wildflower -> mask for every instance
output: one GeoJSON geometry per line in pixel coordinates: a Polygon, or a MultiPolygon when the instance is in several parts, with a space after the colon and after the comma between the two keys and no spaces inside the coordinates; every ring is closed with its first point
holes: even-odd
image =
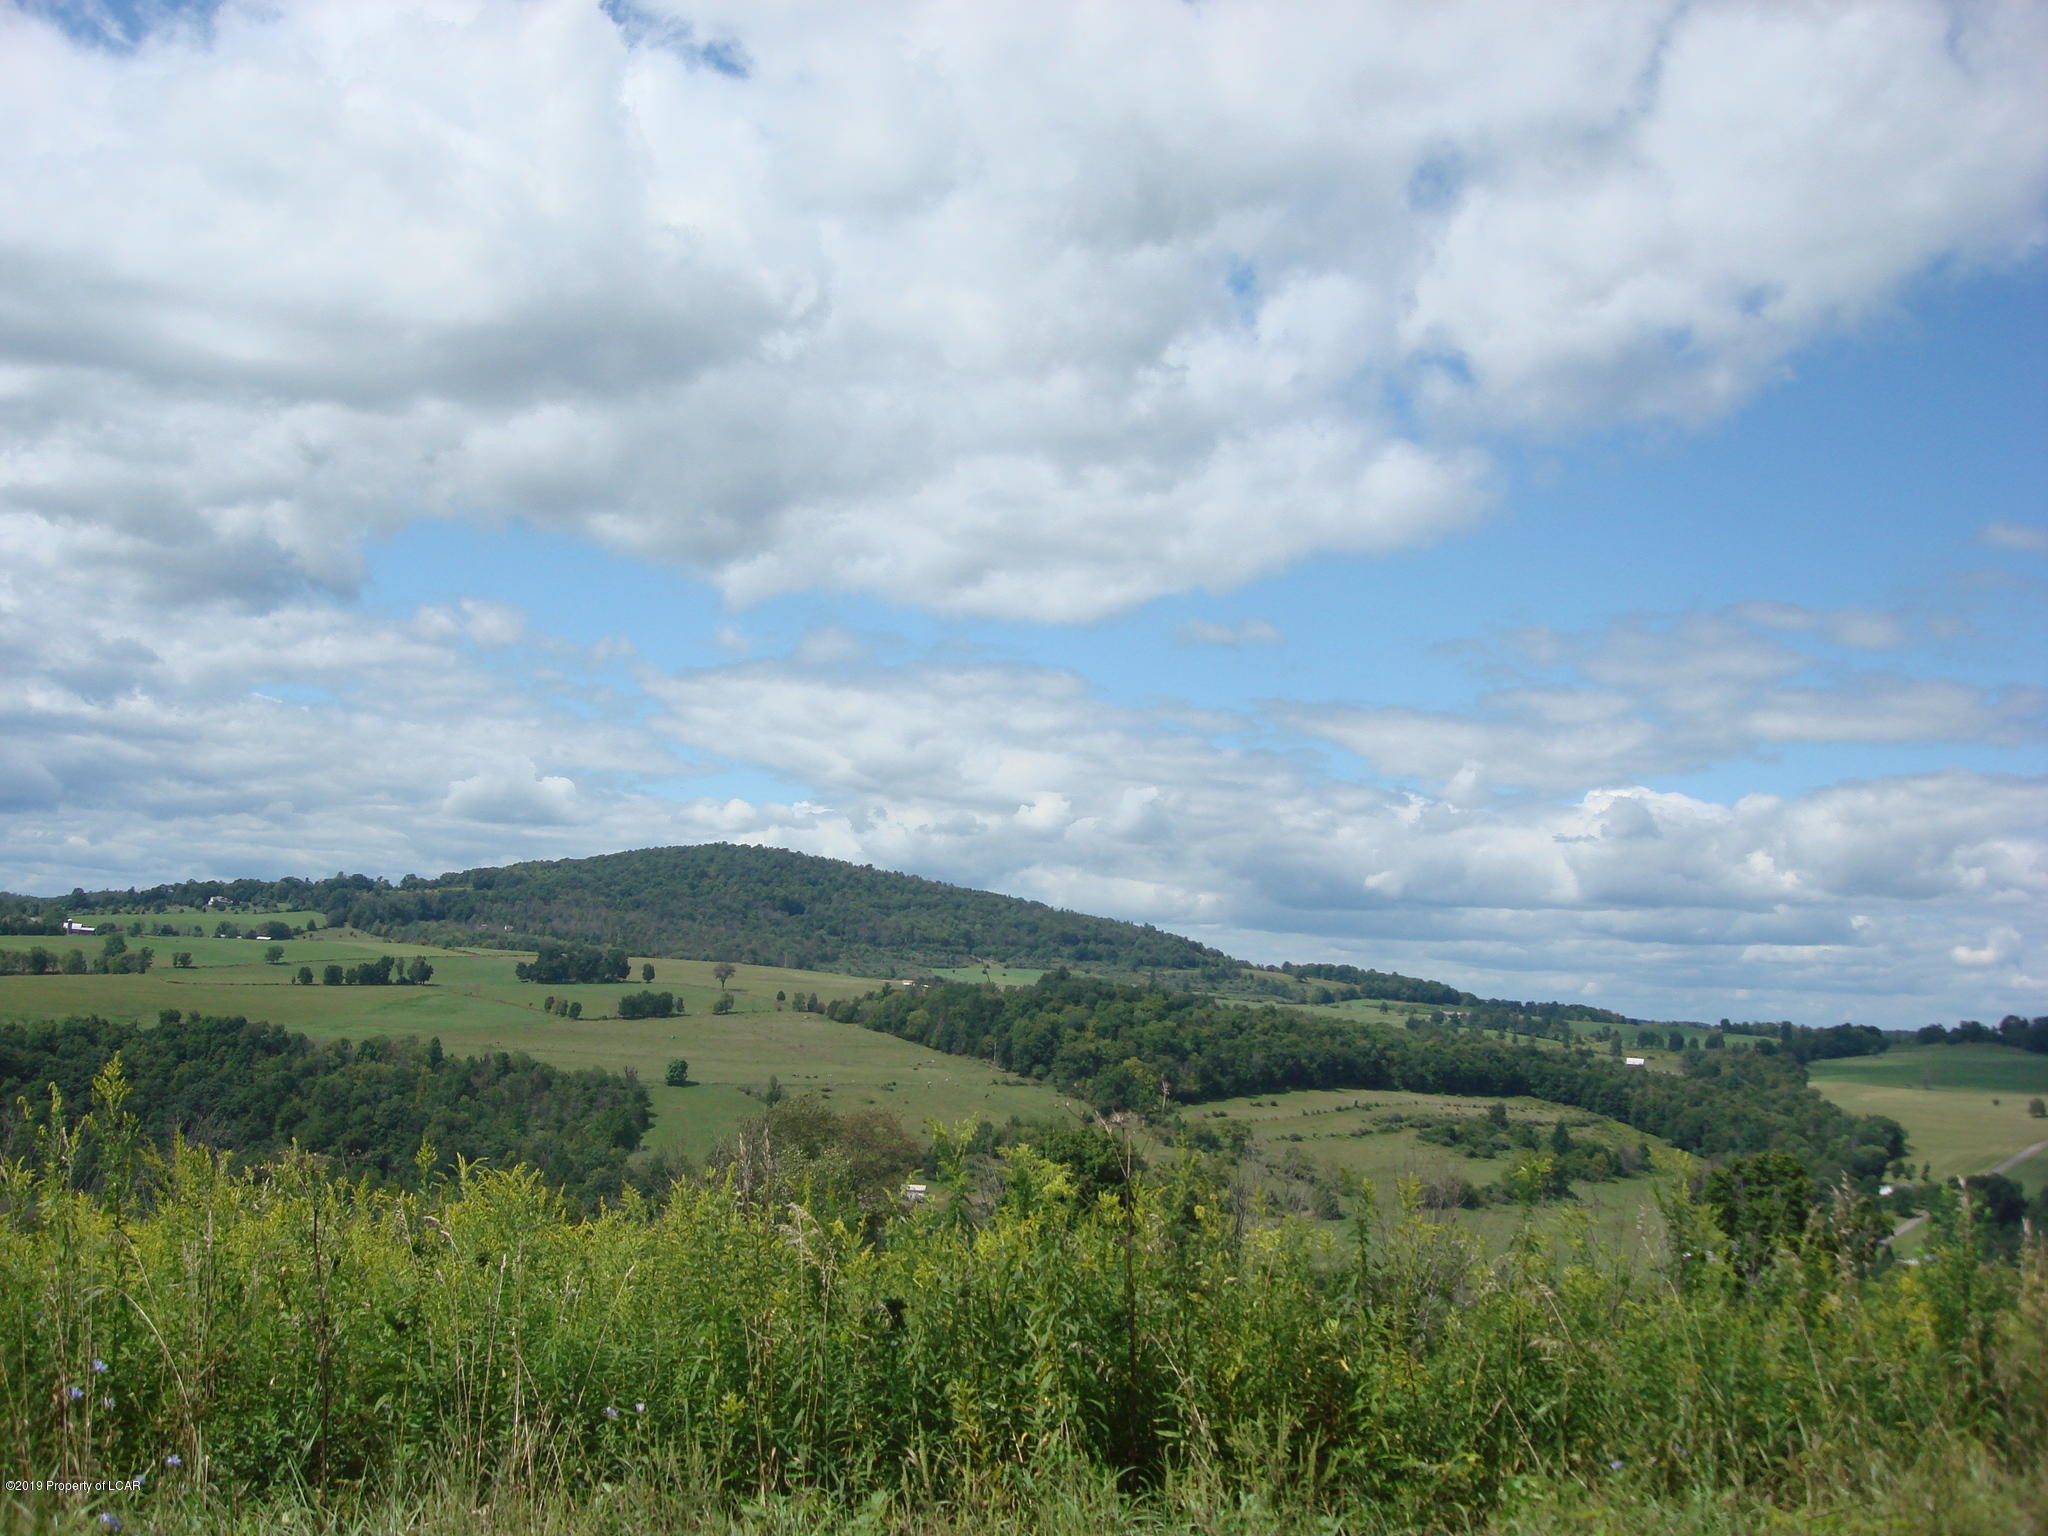
{"type": "Polygon", "coordinates": [[[83,1399],[86,1394],[82,1387],[74,1385],[67,1389],[67,1397],[73,1402],[83,1399]]]}
{"type": "Polygon", "coordinates": [[[105,1531],[111,1533],[120,1533],[124,1528],[123,1522],[118,1515],[110,1511],[102,1511],[98,1516],[98,1524],[105,1531]]]}
{"type": "Polygon", "coordinates": [[[1612,1459],[1608,1464],[1611,1471],[1618,1472],[1623,1469],[1624,1463],[1621,1459],[1612,1459]]]}
{"type": "Polygon", "coordinates": [[[181,1456],[175,1453],[165,1456],[163,1463],[167,1468],[180,1468],[183,1464],[181,1456]]]}
{"type": "Polygon", "coordinates": [[[103,1360],[95,1357],[91,1362],[91,1369],[96,1374],[104,1374],[108,1369],[107,1363],[103,1360]]]}
{"type": "Polygon", "coordinates": [[[611,1406],[607,1406],[604,1411],[608,1419],[615,1420],[619,1418],[619,1412],[616,1407],[611,1406]]]}
{"type": "Polygon", "coordinates": [[[642,1401],[637,1401],[634,1405],[634,1411],[638,1414],[644,1414],[646,1410],[646,1404],[642,1401]]]}
{"type": "Polygon", "coordinates": [[[103,1408],[107,1408],[111,1409],[115,1404],[115,1397],[109,1393],[101,1397],[100,1404],[103,1408]]]}

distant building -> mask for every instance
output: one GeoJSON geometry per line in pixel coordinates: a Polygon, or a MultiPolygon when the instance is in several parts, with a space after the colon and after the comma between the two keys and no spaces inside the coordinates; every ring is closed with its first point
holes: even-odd
{"type": "Polygon", "coordinates": [[[1625,1064],[1634,1067],[1643,1067],[1647,1065],[1647,1058],[1639,1056],[1629,1056],[1625,1058],[1625,1064]]]}
{"type": "Polygon", "coordinates": [[[90,925],[66,919],[61,927],[64,934],[91,935],[97,931],[90,925]]]}

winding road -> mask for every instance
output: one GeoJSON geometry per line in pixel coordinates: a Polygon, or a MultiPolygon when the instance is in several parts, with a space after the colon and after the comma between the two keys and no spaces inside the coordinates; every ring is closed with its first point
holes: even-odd
{"type": "MultiPolygon", "coordinates": [[[[2004,1174],[2032,1156],[2048,1148],[2048,1139],[2037,1142],[2006,1159],[1987,1172],[1994,1174],[2004,1174]]],[[[1913,1231],[1928,1220],[1928,1215],[1924,1213],[1909,1219],[1898,1227],[1885,1242],[1891,1243],[1913,1231]]]]}

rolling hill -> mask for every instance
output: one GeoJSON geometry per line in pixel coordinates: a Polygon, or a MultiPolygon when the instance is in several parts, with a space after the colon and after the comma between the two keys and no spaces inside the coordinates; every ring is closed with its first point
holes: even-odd
{"type": "Polygon", "coordinates": [[[530,949],[541,937],[624,947],[638,954],[880,974],[989,962],[1026,968],[1067,966],[1122,973],[1166,972],[1217,980],[1237,975],[1241,964],[1213,948],[1151,927],[1057,909],[1045,904],[810,855],[757,846],[712,844],[649,849],[406,878],[396,884],[353,875],[321,880],[187,882],[141,890],[72,893],[64,898],[5,898],[18,914],[79,914],[207,904],[317,910],[330,921],[389,939],[530,949]]]}

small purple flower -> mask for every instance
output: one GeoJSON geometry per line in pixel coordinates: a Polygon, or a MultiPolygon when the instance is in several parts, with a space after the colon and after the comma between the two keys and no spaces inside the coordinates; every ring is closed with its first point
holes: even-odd
{"type": "Polygon", "coordinates": [[[1611,1471],[1618,1472],[1622,1470],[1624,1465],[1623,1461],[1619,1459],[1612,1459],[1608,1464],[1611,1471]]]}
{"type": "Polygon", "coordinates": [[[103,1360],[95,1357],[91,1362],[91,1369],[96,1374],[104,1374],[108,1369],[107,1363],[103,1360]]]}
{"type": "Polygon", "coordinates": [[[634,1411],[638,1414],[644,1414],[646,1410],[646,1404],[642,1401],[637,1401],[634,1406],[634,1411]]]}
{"type": "Polygon", "coordinates": [[[607,1406],[604,1411],[607,1418],[613,1420],[618,1419],[620,1415],[618,1409],[612,1406],[607,1406]]]}
{"type": "Polygon", "coordinates": [[[79,1401],[85,1397],[85,1390],[81,1387],[74,1385],[66,1388],[66,1395],[70,1401],[79,1401]]]}
{"type": "Polygon", "coordinates": [[[98,1523],[102,1530],[118,1535],[124,1528],[121,1518],[116,1514],[110,1511],[102,1511],[98,1516],[98,1523]]]}
{"type": "Polygon", "coordinates": [[[163,1463],[167,1468],[180,1468],[183,1464],[181,1456],[175,1453],[165,1456],[163,1463]]]}

